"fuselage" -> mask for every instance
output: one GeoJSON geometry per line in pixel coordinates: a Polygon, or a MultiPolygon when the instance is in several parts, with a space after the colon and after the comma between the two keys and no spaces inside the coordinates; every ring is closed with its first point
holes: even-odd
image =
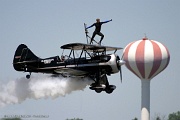
{"type": "Polygon", "coordinates": [[[38,73],[39,72],[52,73],[52,72],[55,74],[62,74],[66,76],[67,75],[79,76],[88,74],[92,74],[96,72],[97,69],[101,69],[103,71],[107,74],[111,74],[119,72],[119,68],[118,65],[119,65],[117,61],[117,55],[113,54],[109,54],[111,55],[106,55],[96,56],[89,58],[70,58],[63,61],[58,58],[57,56],[44,59],[40,60],[39,66],[36,68],[38,73]]]}

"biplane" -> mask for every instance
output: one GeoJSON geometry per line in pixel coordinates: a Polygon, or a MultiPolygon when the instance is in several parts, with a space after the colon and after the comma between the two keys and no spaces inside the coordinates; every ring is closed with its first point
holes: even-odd
{"type": "Polygon", "coordinates": [[[122,81],[122,78],[121,67],[125,62],[122,60],[120,58],[116,53],[117,50],[121,50],[123,48],[117,47],[104,46],[88,44],[80,43],[69,43],[71,44],[66,44],[60,47],[61,49],[69,51],[69,55],[62,55],[61,57],[57,56],[55,56],[47,58],[43,58],[43,59],[38,57],[24,44],[20,44],[16,50],[15,53],[14,57],[13,64],[15,70],[18,71],[28,72],[29,74],[26,75],[26,78],[29,79],[31,75],[31,73],[44,73],[51,74],[54,76],[58,76],[60,75],[64,77],[88,77],[94,81],[95,82],[90,85],[90,90],[94,90],[98,93],[104,91],[109,94],[113,92],[113,90],[117,87],[114,85],[110,85],[108,81],[107,76],[108,75],[114,74],[120,72],[120,77],[122,81]],[[75,54],[78,50],[80,53],[78,56],[75,54]]]}

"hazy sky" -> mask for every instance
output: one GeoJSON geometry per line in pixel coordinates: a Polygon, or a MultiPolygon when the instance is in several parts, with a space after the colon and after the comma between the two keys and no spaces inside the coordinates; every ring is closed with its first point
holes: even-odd
{"type": "MultiPolygon", "coordinates": [[[[24,77],[27,73],[21,73],[14,70],[12,64],[14,53],[18,45],[22,43],[26,44],[36,55],[43,58],[57,55],[61,55],[62,51],[59,46],[67,43],[76,42],[86,43],[83,24],[86,23],[90,25],[95,22],[95,18],[99,18],[103,21],[112,19],[112,22],[102,25],[102,32],[105,36],[103,41],[103,45],[115,46],[124,48],[130,42],[143,38],[145,33],[148,38],[161,42],[168,48],[171,56],[169,66],[151,81],[151,103],[150,105],[151,119],[157,114],[164,115],[180,110],[180,96],[179,63],[180,59],[179,48],[180,44],[179,40],[180,30],[180,6],[180,0],[112,0],[93,0],[89,1],[79,0],[10,0],[0,0],[0,52],[1,56],[0,63],[0,80],[1,86],[7,84],[11,81],[24,77]]],[[[141,81],[124,66],[123,67],[123,83],[121,84],[118,73],[108,77],[110,84],[116,85],[117,89],[110,95],[103,92],[98,94],[86,87],[83,91],[76,91],[63,97],[59,97],[55,99],[48,98],[44,99],[27,99],[19,104],[10,104],[0,109],[0,118],[2,118],[6,115],[47,115],[50,117],[44,119],[48,119],[53,120],[57,119],[64,120],[67,118],[81,118],[85,120],[130,120],[136,117],[140,119],[141,105],[141,81]]],[[[92,34],[94,27],[88,30],[92,34]]],[[[118,51],[117,54],[122,55],[122,51],[118,51]]],[[[97,35],[96,39],[101,39],[97,35]]]]}

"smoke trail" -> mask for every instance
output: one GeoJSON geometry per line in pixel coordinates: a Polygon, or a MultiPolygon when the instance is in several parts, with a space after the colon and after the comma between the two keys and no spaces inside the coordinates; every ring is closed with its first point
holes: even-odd
{"type": "Polygon", "coordinates": [[[83,90],[86,86],[91,84],[93,81],[87,78],[67,78],[59,77],[41,76],[37,76],[35,77],[31,76],[31,79],[22,78],[8,82],[6,85],[0,85],[0,107],[4,106],[8,104],[13,104],[20,103],[22,102],[28,98],[33,99],[50,98],[54,99],[60,96],[65,96],[66,94],[70,94],[72,91],[83,90]]]}

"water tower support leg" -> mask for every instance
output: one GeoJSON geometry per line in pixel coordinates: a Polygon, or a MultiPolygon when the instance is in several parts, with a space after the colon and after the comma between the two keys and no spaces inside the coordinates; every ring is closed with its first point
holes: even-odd
{"type": "Polygon", "coordinates": [[[141,80],[142,89],[141,90],[141,120],[150,120],[150,80],[141,80]]]}

